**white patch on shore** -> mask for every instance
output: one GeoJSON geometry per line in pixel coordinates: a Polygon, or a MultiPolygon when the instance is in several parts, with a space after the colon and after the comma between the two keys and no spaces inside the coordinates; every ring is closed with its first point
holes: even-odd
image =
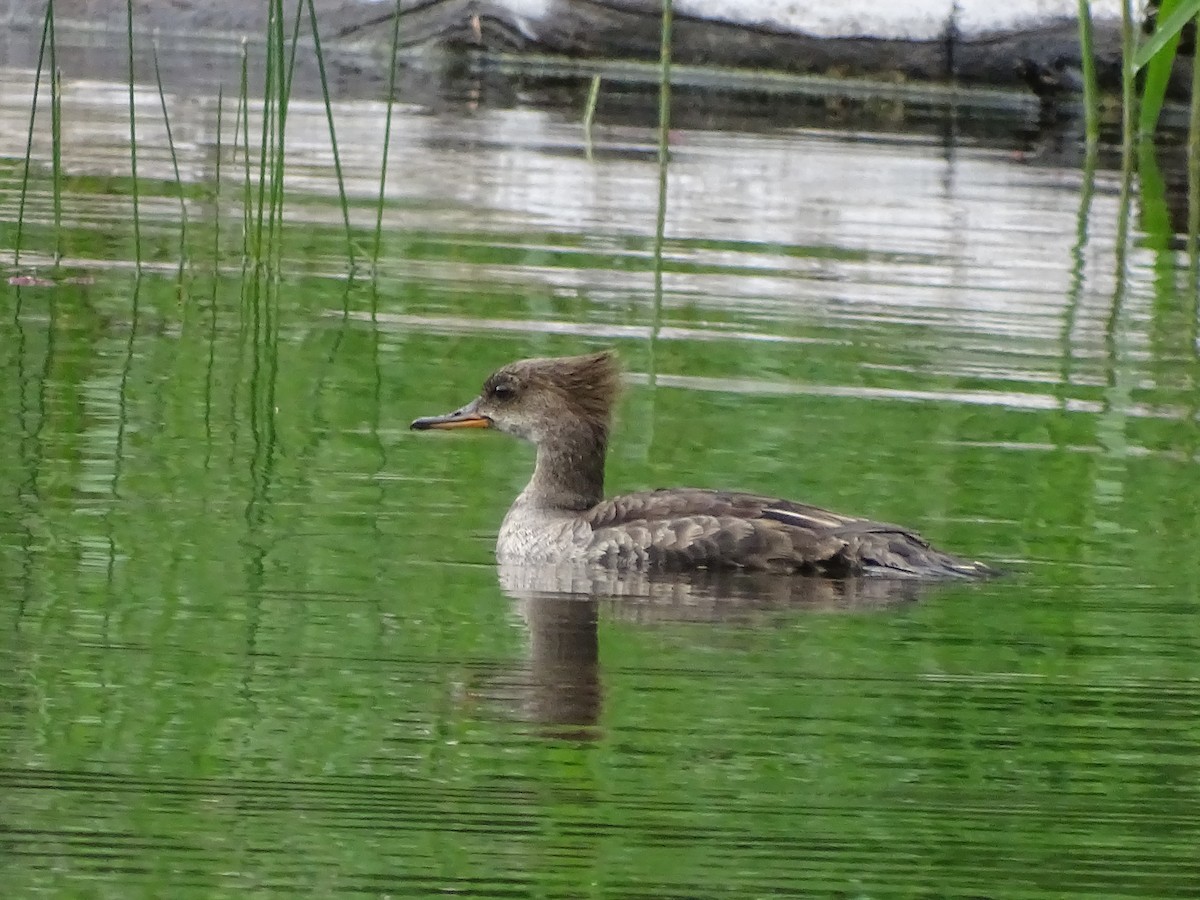
{"type": "MultiPolygon", "coordinates": [[[[926,0],[846,0],[827,4],[814,0],[674,0],[676,15],[823,38],[870,38],[921,41],[938,40],[945,36],[948,23],[953,21],[960,35],[967,39],[987,34],[1037,28],[1058,20],[1074,20],[1078,14],[1078,0],[926,0]]],[[[492,6],[509,14],[514,25],[530,39],[536,39],[539,23],[556,12],[560,0],[493,0],[492,6]]],[[[1120,20],[1121,0],[1091,0],[1093,20],[1120,20]]],[[[612,9],[634,8],[646,13],[656,13],[660,8],[660,0],[610,0],[612,9]]],[[[1137,2],[1134,8],[1139,15],[1143,3],[1137,2]]],[[[364,0],[378,4],[394,0],[364,0]]]]}
{"type": "Polygon", "coordinates": [[[536,19],[544,18],[549,13],[553,0],[506,0],[505,5],[518,15],[536,19]]]}
{"type": "Polygon", "coordinates": [[[512,23],[528,40],[535,41],[539,38],[538,30],[534,26],[549,15],[554,0],[502,0],[496,4],[502,7],[512,16],[512,23]]]}
{"type": "MultiPolygon", "coordinates": [[[[886,0],[845,0],[839,3],[822,3],[803,0],[675,0],[675,14],[829,38],[865,37],[910,40],[935,40],[945,35],[947,23],[953,20],[964,38],[988,32],[1016,30],[1044,25],[1056,19],[1074,19],[1078,12],[1078,0],[1010,0],[1002,4],[991,0],[908,0],[893,3],[886,0]]],[[[1092,15],[1095,20],[1120,18],[1120,0],[1092,0],[1092,15]]]]}

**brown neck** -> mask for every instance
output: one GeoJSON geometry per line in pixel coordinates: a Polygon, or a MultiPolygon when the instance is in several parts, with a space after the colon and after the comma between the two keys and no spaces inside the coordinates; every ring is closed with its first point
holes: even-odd
{"type": "Polygon", "coordinates": [[[580,422],[561,431],[538,445],[535,472],[525,492],[526,499],[538,508],[580,511],[590,509],[603,499],[604,471],[607,442],[607,428],[601,425],[580,422]]]}

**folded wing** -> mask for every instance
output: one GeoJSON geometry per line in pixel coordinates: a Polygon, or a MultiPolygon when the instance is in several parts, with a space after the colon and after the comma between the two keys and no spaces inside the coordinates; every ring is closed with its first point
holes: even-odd
{"type": "Polygon", "coordinates": [[[622,495],[600,503],[585,514],[593,534],[590,555],[610,565],[651,566],[667,568],[741,568],[840,577],[862,574],[919,577],[967,577],[989,574],[987,567],[939,552],[916,533],[895,525],[842,515],[813,506],[751,494],[697,489],[675,489],[622,495]]]}

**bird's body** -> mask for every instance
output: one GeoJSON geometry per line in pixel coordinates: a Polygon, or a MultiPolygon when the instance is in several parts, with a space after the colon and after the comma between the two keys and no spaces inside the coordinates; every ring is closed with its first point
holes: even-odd
{"type": "Polygon", "coordinates": [[[836,577],[870,574],[917,577],[970,577],[991,574],[984,564],[959,559],[932,547],[913,530],[831,512],[814,506],[749,493],[689,488],[662,489],[603,498],[603,474],[610,414],[620,384],[614,356],[610,352],[576,357],[524,360],[502,368],[488,379],[480,396],[473,403],[449,415],[415,420],[414,429],[479,427],[499,429],[534,442],[538,449],[535,472],[504,518],[495,549],[500,562],[540,564],[575,562],[638,570],[744,569],[836,577]]]}
{"type": "Polygon", "coordinates": [[[619,495],[582,512],[530,508],[519,502],[511,508],[501,528],[496,550],[499,561],[540,563],[576,561],[624,569],[656,569],[733,568],[839,577],[862,574],[957,576],[984,574],[981,564],[959,560],[933,548],[915,532],[896,526],[837,514],[815,507],[753,494],[699,489],[669,489],[619,495]]]}

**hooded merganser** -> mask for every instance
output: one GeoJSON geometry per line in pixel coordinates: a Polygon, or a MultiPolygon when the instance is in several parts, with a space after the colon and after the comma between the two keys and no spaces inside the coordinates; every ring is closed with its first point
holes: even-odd
{"type": "Polygon", "coordinates": [[[993,572],[981,563],[959,559],[932,547],[916,533],[901,527],[838,514],[805,504],[753,494],[717,490],[682,488],[640,492],[603,499],[604,470],[611,411],[620,389],[620,374],[614,352],[608,351],[579,356],[521,360],[505,366],[488,377],[478,398],[448,415],[415,419],[412,429],[492,428],[534,442],[538,453],[532,479],[510,507],[499,532],[495,555],[503,563],[589,562],[615,568],[646,569],[737,568],[836,577],[867,575],[923,577],[980,577],[993,572]]]}

